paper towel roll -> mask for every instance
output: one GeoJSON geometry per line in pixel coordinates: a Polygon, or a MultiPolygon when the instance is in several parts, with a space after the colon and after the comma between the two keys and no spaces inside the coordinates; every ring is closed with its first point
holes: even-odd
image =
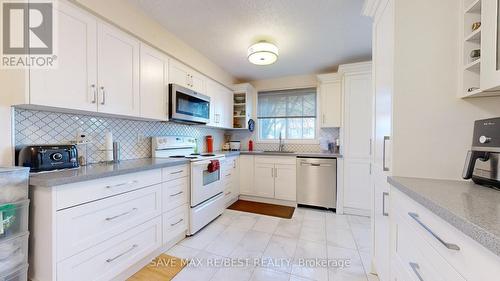
{"type": "Polygon", "coordinates": [[[113,137],[112,132],[108,131],[106,131],[105,136],[105,160],[108,161],[113,161],[113,137]]]}

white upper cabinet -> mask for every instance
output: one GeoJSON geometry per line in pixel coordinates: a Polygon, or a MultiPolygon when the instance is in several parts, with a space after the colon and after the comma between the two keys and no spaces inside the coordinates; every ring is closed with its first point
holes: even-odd
{"type": "Polygon", "coordinates": [[[207,80],[206,87],[206,95],[210,96],[210,121],[207,125],[211,126],[225,128],[232,128],[233,106],[233,95],[232,91],[212,80],[207,80]]]}
{"type": "Polygon", "coordinates": [[[177,84],[184,87],[189,88],[199,93],[205,94],[206,86],[205,79],[202,75],[185,65],[175,60],[171,60],[169,68],[169,78],[171,83],[177,84]]]}
{"type": "Polygon", "coordinates": [[[320,98],[320,127],[325,128],[338,127],[342,127],[342,88],[341,81],[338,76],[338,74],[324,74],[322,75],[318,75],[319,84],[318,91],[320,98]]]}
{"type": "Polygon", "coordinates": [[[105,113],[125,115],[139,116],[140,108],[139,101],[140,97],[139,92],[140,68],[139,66],[140,48],[140,42],[133,37],[105,23],[98,24],[98,69],[99,77],[98,79],[99,89],[98,111],[105,113]]]}
{"type": "Polygon", "coordinates": [[[97,111],[97,105],[97,22],[95,18],[79,9],[60,1],[57,5],[54,6],[54,11],[57,15],[59,23],[57,26],[58,46],[58,68],[47,70],[41,69],[30,69],[30,104],[88,111],[97,111]]]}
{"type": "Polygon", "coordinates": [[[498,14],[500,4],[500,0],[479,0],[479,12],[481,15],[481,34],[482,32],[481,41],[481,71],[480,84],[483,91],[500,91],[500,38],[498,28],[500,25],[500,18],[498,14]]]}
{"type": "Polygon", "coordinates": [[[168,120],[168,57],[164,54],[151,47],[141,43],[140,58],[141,62],[140,89],[140,113],[141,117],[166,121],[168,120]]]}
{"type": "Polygon", "coordinates": [[[237,84],[233,86],[234,95],[233,102],[233,128],[238,129],[248,129],[248,121],[252,118],[253,112],[253,102],[256,91],[252,85],[248,83],[244,83],[242,84],[237,84]]]}

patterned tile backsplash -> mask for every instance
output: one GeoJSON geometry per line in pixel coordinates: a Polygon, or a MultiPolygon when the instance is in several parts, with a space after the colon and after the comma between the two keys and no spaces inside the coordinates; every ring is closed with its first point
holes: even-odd
{"type": "MultiPolygon", "coordinates": [[[[248,141],[251,139],[254,143],[254,150],[258,150],[262,151],[269,150],[278,150],[278,144],[274,143],[257,142],[257,129],[252,133],[247,131],[241,132],[236,132],[232,134],[232,140],[237,140],[241,141],[241,146],[242,150],[248,150],[248,141]]],[[[285,143],[285,150],[299,152],[320,152],[323,150],[320,144],[291,143],[285,143]]],[[[320,129],[319,133],[319,137],[320,143],[334,142],[335,139],[339,138],[339,128],[328,128],[326,129],[320,129]]]]}
{"type": "Polygon", "coordinates": [[[169,122],[156,122],[140,121],[106,117],[99,117],[84,115],[69,114],[20,109],[15,109],[15,141],[16,147],[33,144],[45,144],[68,143],[75,140],[78,132],[85,133],[91,142],[87,148],[88,163],[95,163],[105,160],[104,147],[104,140],[106,131],[112,131],[113,139],[121,144],[121,158],[125,160],[151,157],[151,136],[162,136],[173,135],[194,137],[198,139],[198,147],[206,151],[204,137],[211,134],[214,138],[214,149],[221,149],[224,141],[224,130],[204,127],[186,125],[169,122]]]}
{"type": "MultiPolygon", "coordinates": [[[[57,113],[52,112],[21,109],[16,108],[14,117],[15,143],[16,147],[35,144],[55,144],[68,143],[75,140],[78,133],[85,133],[90,143],[87,147],[87,159],[89,163],[105,161],[104,146],[105,131],[112,131],[113,139],[121,144],[121,156],[123,160],[130,159],[147,158],[151,157],[151,137],[173,135],[194,137],[198,139],[198,146],[202,151],[206,151],[204,137],[211,134],[214,138],[214,149],[220,150],[226,138],[242,141],[242,150],[248,149],[248,140],[251,139],[255,141],[254,150],[276,150],[278,145],[270,143],[255,143],[256,133],[232,131],[201,126],[193,126],[168,122],[150,122],[108,117],[99,117],[86,115],[57,113]]],[[[286,144],[284,149],[299,152],[321,152],[320,144],[286,144]]],[[[339,135],[339,128],[320,129],[320,140],[334,141],[339,135]]]]}

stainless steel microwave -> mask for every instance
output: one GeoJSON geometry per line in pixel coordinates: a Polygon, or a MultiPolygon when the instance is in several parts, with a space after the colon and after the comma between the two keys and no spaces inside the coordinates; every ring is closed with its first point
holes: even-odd
{"type": "Polygon", "coordinates": [[[189,123],[207,124],[210,120],[210,97],[181,86],[176,84],[169,84],[169,116],[171,120],[189,123]]]}

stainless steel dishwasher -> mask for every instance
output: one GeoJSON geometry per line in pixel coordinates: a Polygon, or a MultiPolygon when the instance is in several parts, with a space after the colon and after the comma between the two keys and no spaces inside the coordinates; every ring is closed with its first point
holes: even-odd
{"type": "Polygon", "coordinates": [[[297,203],[301,205],[305,205],[321,207],[332,209],[336,209],[337,191],[337,158],[314,158],[300,157],[297,158],[297,203]]]}

